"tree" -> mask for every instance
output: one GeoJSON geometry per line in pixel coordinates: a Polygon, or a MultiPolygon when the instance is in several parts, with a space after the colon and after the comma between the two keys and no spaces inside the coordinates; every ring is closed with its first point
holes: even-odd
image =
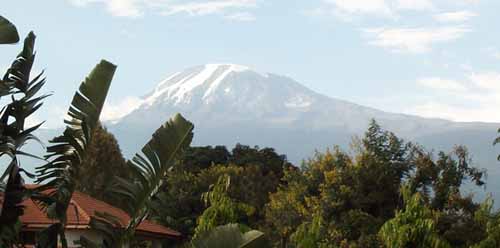
{"type": "Polygon", "coordinates": [[[259,148],[258,146],[252,147],[246,145],[236,144],[236,146],[229,152],[225,146],[218,146],[192,147],[188,148],[175,167],[176,169],[196,173],[213,166],[230,164],[243,167],[251,165],[262,167],[263,172],[266,174],[272,172],[281,178],[283,175],[283,168],[292,166],[292,164],[288,162],[286,156],[279,154],[272,148],[259,148]]]}
{"type": "Polygon", "coordinates": [[[329,244],[322,241],[324,229],[323,222],[322,218],[320,214],[314,214],[311,222],[305,222],[300,225],[294,233],[291,238],[292,243],[297,247],[304,248],[325,248],[329,247],[329,244]]]}
{"type": "Polygon", "coordinates": [[[475,220],[482,226],[486,227],[486,237],[475,245],[471,246],[471,248],[494,248],[500,246],[500,211],[493,212],[493,207],[494,203],[490,196],[483,203],[480,208],[475,214],[475,220]]]}
{"type": "Polygon", "coordinates": [[[286,184],[279,187],[278,191],[270,195],[270,200],[265,209],[265,217],[266,223],[270,226],[271,234],[276,237],[274,242],[281,247],[287,247],[291,236],[299,225],[304,221],[303,215],[307,212],[305,198],[308,194],[305,179],[301,173],[295,170],[287,170],[284,178],[286,184]]]}
{"type": "Polygon", "coordinates": [[[219,178],[226,175],[231,176],[231,186],[228,190],[228,196],[238,204],[243,204],[247,206],[247,213],[241,215],[239,222],[255,229],[263,230],[267,227],[264,220],[265,206],[269,201],[269,194],[275,192],[282,181],[280,176],[284,172],[275,172],[267,168],[281,165],[281,171],[288,167],[293,168],[284,155],[280,155],[270,148],[251,148],[247,146],[237,145],[232,151],[238,150],[236,157],[223,146],[195,147],[189,148],[168,174],[164,184],[154,201],[152,218],[162,224],[173,228],[181,232],[188,237],[194,235],[197,218],[205,211],[206,207],[201,199],[202,195],[211,185],[216,184],[219,178]],[[262,154],[275,159],[266,160],[262,154]]]}
{"type": "Polygon", "coordinates": [[[163,225],[170,227],[188,237],[194,235],[194,230],[196,227],[196,222],[199,215],[204,211],[205,207],[202,201],[201,196],[203,192],[207,191],[208,185],[200,180],[196,175],[190,172],[173,170],[166,177],[165,184],[160,191],[155,197],[153,202],[152,209],[151,218],[155,221],[163,225]]]}
{"type": "Polygon", "coordinates": [[[218,180],[216,184],[210,186],[210,190],[202,195],[203,201],[208,208],[200,215],[197,221],[197,226],[195,230],[195,238],[201,234],[209,232],[217,226],[238,222],[238,215],[241,209],[246,207],[236,203],[228,196],[227,192],[230,186],[231,181],[229,176],[221,176],[218,180]]]}
{"type": "Polygon", "coordinates": [[[214,146],[216,147],[208,146],[203,147],[192,147],[188,148],[179,161],[176,165],[176,169],[178,170],[196,173],[204,169],[206,169],[214,165],[227,164],[231,155],[225,146],[214,146]]]}
{"type": "MultiPolygon", "coordinates": [[[[461,196],[460,189],[466,181],[471,181],[479,186],[483,185],[483,171],[474,168],[466,150],[462,147],[458,147],[451,153],[440,152],[437,159],[430,153],[425,151],[422,147],[405,142],[390,132],[384,130],[373,121],[362,139],[354,140],[352,154],[347,153],[336,147],[323,153],[317,153],[310,159],[304,162],[300,170],[287,173],[283,180],[283,184],[276,193],[271,194],[266,210],[266,221],[269,225],[274,242],[284,247],[296,245],[305,245],[317,242],[338,247],[380,247],[379,232],[386,221],[392,220],[399,209],[404,209],[405,203],[399,189],[406,183],[411,194],[418,193],[418,198],[427,203],[430,212],[440,214],[433,218],[432,228],[438,233],[442,239],[454,247],[467,247],[480,241],[486,232],[473,218],[478,207],[469,196],[461,196]]],[[[416,218],[425,222],[426,218],[421,217],[416,218]]]]}
{"type": "Polygon", "coordinates": [[[263,248],[268,247],[263,237],[263,233],[255,230],[245,231],[247,232],[242,233],[240,228],[238,224],[227,224],[227,225],[215,227],[210,231],[194,239],[191,244],[193,248],[263,248]]]}
{"type": "Polygon", "coordinates": [[[287,160],[286,156],[284,155],[277,154],[273,148],[265,148],[261,149],[257,146],[253,147],[238,144],[232,149],[231,155],[229,159],[229,163],[234,164],[239,166],[256,165],[262,167],[264,174],[271,173],[271,172],[281,178],[283,175],[283,168],[286,168],[292,166],[287,160]]]}
{"type": "Polygon", "coordinates": [[[124,203],[119,201],[119,199],[114,199],[113,195],[106,194],[112,183],[112,178],[116,176],[127,179],[131,176],[126,165],[126,161],[123,157],[116,139],[107,129],[100,124],[98,124],[93,134],[93,138],[88,148],[87,155],[81,166],[80,178],[78,180],[76,190],[83,192],[95,198],[106,202],[112,205],[117,206],[124,207],[124,203]]]}
{"type": "Polygon", "coordinates": [[[409,187],[402,187],[402,193],[404,200],[404,209],[396,212],[396,216],[392,219],[389,220],[380,228],[379,235],[385,247],[390,248],[406,247],[423,248],[446,248],[451,246],[439,236],[436,226],[436,222],[437,218],[436,213],[428,208],[419,193],[412,195],[409,187]]]}
{"type": "Polygon", "coordinates": [[[465,148],[458,146],[450,153],[439,152],[437,159],[433,159],[433,154],[424,152],[422,149],[417,149],[414,154],[415,171],[409,180],[410,187],[413,193],[419,192],[424,199],[429,202],[432,210],[441,212],[436,222],[438,230],[451,246],[456,247],[468,247],[484,238],[485,227],[479,224],[474,218],[475,213],[479,208],[479,204],[475,203],[470,195],[462,196],[461,189],[466,181],[470,181],[478,186],[484,185],[483,178],[484,171],[479,170],[471,166],[472,162],[465,148]]]}

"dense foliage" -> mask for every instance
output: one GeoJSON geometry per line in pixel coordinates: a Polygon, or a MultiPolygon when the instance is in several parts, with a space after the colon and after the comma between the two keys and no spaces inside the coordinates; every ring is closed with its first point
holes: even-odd
{"type": "Polygon", "coordinates": [[[124,207],[124,203],[120,202],[120,199],[114,199],[113,194],[107,194],[108,190],[112,185],[113,180],[110,180],[116,176],[124,178],[130,178],[130,173],[127,169],[125,159],[122,155],[119,145],[113,134],[110,133],[106,128],[99,124],[94,131],[93,138],[88,149],[88,155],[83,162],[81,166],[81,174],[77,184],[76,190],[87,194],[97,199],[119,206],[124,207]]]}
{"type": "Polygon", "coordinates": [[[222,185],[219,179],[227,174],[231,179],[231,185],[224,189],[225,195],[223,206],[234,206],[230,208],[222,208],[228,221],[217,224],[236,222],[263,231],[276,247],[418,247],[471,247],[482,242],[490,235],[496,214],[490,207],[487,212],[482,205],[473,201],[471,195],[463,195],[460,190],[466,182],[483,187],[484,172],[474,167],[465,147],[458,146],[449,153],[441,152],[434,154],[417,145],[403,141],[394,134],[383,129],[373,120],[364,136],[353,141],[352,150],[348,153],[336,147],[323,153],[318,152],[298,169],[287,162],[285,157],[268,148],[262,149],[238,145],[230,153],[225,146],[190,148],[169,175],[167,182],[155,202],[154,219],[168,226],[176,228],[189,236],[195,235],[200,216],[213,212],[213,208],[203,204],[202,195],[212,185],[222,185]],[[480,222],[477,215],[481,213],[488,218],[480,222]],[[405,236],[410,230],[413,236],[405,236]],[[181,165],[186,165],[188,169],[183,170],[181,165]]]}
{"type": "Polygon", "coordinates": [[[156,221],[180,231],[188,237],[194,235],[198,217],[207,207],[202,198],[203,194],[208,190],[211,185],[215,185],[220,177],[228,175],[231,179],[231,185],[227,190],[228,196],[232,198],[234,202],[240,206],[244,206],[244,213],[238,214],[238,221],[252,227],[261,229],[264,225],[264,208],[268,200],[269,193],[276,191],[285,168],[292,168],[291,164],[287,161],[285,156],[277,154],[272,148],[262,148],[237,145],[230,152],[224,146],[208,147],[193,147],[187,150],[184,155],[178,162],[167,176],[166,182],[155,201],[154,213],[153,217],[156,221]]]}
{"type": "MultiPolygon", "coordinates": [[[[318,218],[321,223],[316,239],[317,243],[329,244],[335,247],[379,247],[383,244],[379,233],[384,224],[398,223],[406,211],[426,211],[430,213],[422,214],[422,221],[433,216],[433,211],[437,214],[431,225],[440,237],[454,247],[467,247],[476,243],[483,239],[486,232],[485,226],[475,222],[474,217],[480,206],[472,201],[471,196],[465,196],[460,193],[460,187],[467,181],[471,181],[477,185],[483,185],[483,172],[472,167],[466,149],[458,146],[450,155],[440,152],[436,158],[430,153],[426,152],[420,147],[404,142],[392,133],[383,130],[373,121],[364,137],[355,143],[352,156],[336,148],[323,154],[319,153],[303,164],[301,171],[290,171],[285,176],[285,185],[276,193],[271,195],[266,214],[266,219],[273,228],[276,243],[283,247],[296,246],[298,240],[292,238],[296,230],[301,231],[301,225],[316,225],[318,218]],[[404,201],[400,189],[406,183],[410,194],[419,194],[418,199],[428,210],[415,209],[407,205],[416,202],[410,200],[404,201]]],[[[420,225],[411,222],[407,225],[420,225]]]]}

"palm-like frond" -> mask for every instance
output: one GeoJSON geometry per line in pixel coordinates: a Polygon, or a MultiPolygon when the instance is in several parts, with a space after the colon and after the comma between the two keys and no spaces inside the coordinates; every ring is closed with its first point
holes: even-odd
{"type": "Polygon", "coordinates": [[[100,247],[105,248],[110,248],[119,247],[118,243],[120,242],[120,239],[124,232],[122,228],[122,224],[118,218],[108,213],[103,213],[97,212],[96,217],[92,217],[90,224],[92,230],[96,231],[102,235],[103,240],[102,244],[96,243],[89,239],[85,237],[81,237],[78,243],[83,247],[88,248],[96,248],[100,247]]]}
{"type": "Polygon", "coordinates": [[[21,204],[24,198],[28,196],[28,193],[24,186],[24,181],[21,175],[21,171],[30,177],[31,175],[23,170],[19,164],[18,155],[26,155],[33,156],[20,150],[27,141],[32,140],[39,140],[31,133],[41,126],[42,123],[28,128],[24,128],[26,119],[42,105],[41,100],[48,96],[47,95],[36,97],[37,93],[45,83],[45,79],[42,78],[42,72],[30,81],[30,73],[35,57],[34,51],[35,35],[31,32],[25,40],[23,49],[0,82],[0,95],[11,95],[11,103],[4,107],[1,113],[0,120],[0,157],[7,155],[11,160],[9,165],[5,172],[0,178],[0,182],[9,177],[4,190],[4,197],[2,209],[0,211],[0,237],[1,235],[0,247],[4,247],[9,242],[15,242],[20,226],[19,218],[23,213],[23,208],[21,204]]]}
{"type": "Polygon", "coordinates": [[[132,173],[133,182],[118,178],[114,188],[113,192],[119,194],[124,197],[129,204],[127,209],[131,216],[131,220],[127,227],[121,242],[128,242],[132,238],[136,228],[149,214],[152,199],[162,184],[166,174],[176,158],[189,146],[193,137],[193,124],[185,119],[179,113],[167,122],[154,133],[152,138],[142,149],[142,154],[138,153],[128,164],[132,173]]]}
{"type": "Polygon", "coordinates": [[[31,72],[35,57],[34,46],[36,37],[31,31],[25,39],[23,49],[4,76],[0,88],[0,96],[7,95],[11,95],[12,102],[4,108],[0,120],[0,130],[2,137],[10,137],[15,138],[14,143],[17,148],[22,147],[29,139],[36,139],[31,133],[40,127],[42,123],[25,129],[24,125],[26,119],[30,116],[42,106],[42,100],[50,95],[36,96],[40,90],[45,84],[45,78],[43,78],[43,71],[30,80],[31,72]]]}
{"type": "Polygon", "coordinates": [[[64,120],[67,125],[63,135],[57,137],[49,142],[53,144],[47,148],[48,155],[46,155],[46,159],[51,162],[37,168],[37,183],[44,184],[37,190],[49,192],[50,203],[46,204],[48,216],[59,220],[63,229],[66,222],[66,212],[76,185],[77,179],[80,174],[80,166],[86,155],[87,149],[91,141],[93,131],[97,125],[116,67],[115,65],[103,60],[95,67],[88,77],[84,80],[75,94],[68,112],[69,120],[64,120]]]}
{"type": "Polygon", "coordinates": [[[23,213],[23,208],[21,204],[24,196],[24,183],[20,173],[20,169],[17,165],[17,160],[13,158],[11,165],[12,168],[9,171],[9,177],[4,194],[0,217],[0,223],[3,223],[0,227],[0,247],[9,247],[18,242],[17,237],[21,227],[21,223],[19,218],[23,213]]]}
{"type": "Polygon", "coordinates": [[[36,247],[39,248],[49,248],[58,247],[58,237],[60,233],[61,229],[60,224],[54,224],[41,231],[37,236],[37,243],[36,247]]]}
{"type": "Polygon", "coordinates": [[[0,17],[0,44],[10,44],[17,43],[19,40],[19,36],[16,27],[9,21],[5,18],[1,16],[0,17]]]}
{"type": "Polygon", "coordinates": [[[267,247],[264,239],[264,235],[262,232],[254,230],[244,233],[242,233],[238,224],[227,224],[229,225],[220,226],[215,228],[201,236],[192,241],[192,247],[195,248],[258,248],[267,247]]]}

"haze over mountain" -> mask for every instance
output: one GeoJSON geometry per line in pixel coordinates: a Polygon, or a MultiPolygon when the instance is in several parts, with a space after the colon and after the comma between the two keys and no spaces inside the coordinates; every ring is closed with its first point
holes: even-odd
{"type": "MultiPolygon", "coordinates": [[[[429,149],[451,151],[454,145],[461,144],[466,145],[472,154],[477,166],[488,169],[488,173],[492,179],[500,175],[500,165],[496,161],[496,151],[492,145],[499,123],[466,123],[454,122],[442,119],[432,119],[402,114],[390,113],[322,95],[307,88],[290,78],[269,73],[261,73],[244,66],[229,64],[208,64],[191,68],[174,74],[158,84],[149,94],[142,98],[141,104],[127,115],[108,124],[108,128],[118,137],[125,156],[129,157],[143,145],[154,130],[175,113],[180,112],[195,124],[195,132],[194,145],[226,145],[230,147],[237,143],[273,147],[279,152],[287,155],[289,159],[296,164],[312,155],[315,150],[323,151],[336,144],[347,150],[354,135],[362,135],[371,119],[376,119],[383,127],[408,140],[420,143],[429,149]]],[[[488,187],[487,191],[500,191],[492,180],[488,187]]]]}

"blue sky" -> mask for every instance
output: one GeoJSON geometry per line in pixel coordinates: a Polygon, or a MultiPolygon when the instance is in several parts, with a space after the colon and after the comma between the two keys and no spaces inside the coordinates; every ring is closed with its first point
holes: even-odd
{"type": "MultiPolygon", "coordinates": [[[[74,91],[82,79],[102,57],[118,65],[118,69],[103,117],[108,120],[118,117],[137,102],[137,98],[147,93],[162,79],[175,72],[192,66],[209,63],[232,63],[246,65],[262,72],[269,72],[289,76],[320,93],[388,111],[465,121],[500,122],[500,32],[498,32],[500,1],[486,0],[243,0],[61,0],[39,1],[18,0],[3,2],[1,13],[15,23],[23,36],[33,29],[38,37],[36,70],[45,69],[49,81],[46,91],[54,93],[37,119],[48,119],[48,127],[62,125],[61,116],[66,110],[74,91]]],[[[20,49],[20,45],[0,47],[0,68],[5,69],[20,49]]]]}

